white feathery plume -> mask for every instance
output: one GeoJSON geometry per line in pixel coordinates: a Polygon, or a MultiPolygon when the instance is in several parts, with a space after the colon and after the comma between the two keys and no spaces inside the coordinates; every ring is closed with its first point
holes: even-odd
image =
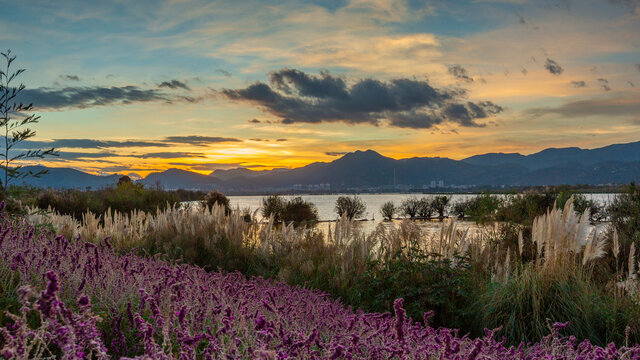
{"type": "Polygon", "coordinates": [[[523,249],[524,243],[522,230],[519,230],[518,237],[518,242],[519,254],[521,257],[523,253],[523,249]]]}
{"type": "Polygon", "coordinates": [[[633,244],[632,242],[629,255],[628,278],[633,279],[637,277],[635,266],[635,254],[636,250],[634,242],[633,244]]]}

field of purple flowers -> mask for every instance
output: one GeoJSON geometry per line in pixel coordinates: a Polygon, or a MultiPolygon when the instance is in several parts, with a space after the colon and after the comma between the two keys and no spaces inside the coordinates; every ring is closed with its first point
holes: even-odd
{"type": "Polygon", "coordinates": [[[0,219],[0,297],[7,314],[2,318],[6,326],[0,331],[0,356],[10,359],[50,358],[79,359],[137,358],[144,359],[499,359],[640,359],[640,347],[593,346],[589,341],[580,342],[564,333],[570,333],[570,324],[557,323],[551,326],[550,334],[537,343],[506,348],[503,340],[495,338],[494,331],[486,330],[484,337],[475,339],[464,336],[453,329],[429,327],[429,312],[420,324],[406,317],[402,299],[398,299],[389,313],[366,313],[353,310],[321,293],[259,278],[248,279],[238,273],[208,272],[200,267],[172,262],[159,257],[151,258],[116,253],[106,239],[97,245],[50,234],[23,221],[4,219],[0,219]]]}

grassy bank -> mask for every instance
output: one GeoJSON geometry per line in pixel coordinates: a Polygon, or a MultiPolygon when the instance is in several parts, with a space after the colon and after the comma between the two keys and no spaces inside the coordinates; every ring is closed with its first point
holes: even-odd
{"type": "Polygon", "coordinates": [[[636,261],[633,242],[610,238],[615,233],[602,227],[595,233],[590,231],[589,215],[578,215],[571,200],[561,208],[546,209],[543,215],[534,217],[530,225],[512,223],[510,228],[490,226],[482,233],[472,237],[453,222],[444,222],[437,236],[426,235],[417,223],[407,220],[394,227],[379,226],[374,232],[364,234],[356,223],[344,218],[331,226],[327,235],[317,229],[279,225],[273,222],[262,223],[219,206],[193,211],[169,208],[157,213],[106,214],[100,218],[86,213],[81,222],[69,215],[33,215],[29,221],[36,224],[50,224],[56,232],[66,237],[99,243],[105,238],[121,253],[133,250],[142,255],[160,255],[201,266],[280,280],[287,283],[325,291],[345,303],[369,311],[388,311],[396,298],[404,298],[404,307],[410,317],[418,321],[426,310],[435,310],[431,325],[459,328],[461,332],[479,336],[485,327],[502,327],[498,334],[506,336],[509,345],[524,341],[538,341],[552,321],[571,321],[571,331],[581,339],[588,339],[597,344],[635,342],[640,338],[640,312],[635,294],[637,269],[621,266],[636,261]]]}
{"type": "Polygon", "coordinates": [[[116,252],[108,239],[92,244],[37,231],[26,223],[1,217],[0,223],[0,279],[11,279],[0,289],[11,313],[3,320],[10,324],[0,332],[0,355],[5,358],[82,358],[101,359],[118,358],[155,359],[270,359],[285,358],[308,359],[435,359],[555,359],[614,358],[629,359],[640,355],[640,346],[610,345],[604,348],[566,336],[574,330],[565,323],[551,323],[547,336],[532,344],[509,347],[499,340],[499,335],[489,330],[477,338],[462,336],[457,330],[433,327],[431,313],[425,313],[419,323],[407,318],[407,308],[403,299],[395,299],[385,313],[367,313],[346,307],[323,293],[294,287],[262,278],[249,279],[238,273],[208,272],[200,268],[163,259],[116,252]]]}

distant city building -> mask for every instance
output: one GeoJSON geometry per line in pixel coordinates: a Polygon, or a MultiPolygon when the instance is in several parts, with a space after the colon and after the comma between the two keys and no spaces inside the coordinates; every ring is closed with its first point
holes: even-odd
{"type": "Polygon", "coordinates": [[[439,180],[438,182],[438,186],[439,188],[443,188],[444,186],[444,182],[443,180],[439,180]]]}
{"type": "Polygon", "coordinates": [[[437,187],[436,186],[436,181],[434,180],[433,179],[430,183],[430,187],[433,188],[437,187]]]}
{"type": "Polygon", "coordinates": [[[331,188],[331,184],[329,183],[321,183],[317,184],[294,184],[293,187],[294,190],[330,190],[331,188]]]}

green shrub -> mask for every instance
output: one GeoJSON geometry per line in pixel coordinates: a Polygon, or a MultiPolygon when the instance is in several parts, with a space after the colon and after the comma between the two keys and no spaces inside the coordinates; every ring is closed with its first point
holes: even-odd
{"type": "Polygon", "coordinates": [[[573,197],[573,203],[574,209],[577,213],[582,214],[589,209],[590,222],[595,223],[603,220],[605,216],[605,210],[603,206],[596,202],[592,200],[588,200],[585,195],[576,193],[572,191],[568,190],[563,190],[557,195],[556,205],[560,208],[564,209],[565,205],[570,198],[573,197]]]}
{"type": "Polygon", "coordinates": [[[385,220],[390,222],[393,218],[397,210],[393,201],[389,201],[384,203],[381,207],[380,212],[385,220]]]}
{"type": "Polygon", "coordinates": [[[171,191],[169,192],[173,192],[180,202],[187,201],[199,201],[203,199],[206,195],[206,193],[202,191],[198,190],[194,190],[176,189],[178,190],[171,191]]]}
{"type": "Polygon", "coordinates": [[[296,226],[305,225],[314,225],[318,220],[318,211],[316,207],[313,203],[305,201],[300,197],[296,197],[286,202],[283,215],[283,220],[287,223],[292,223],[296,226]]]}
{"type": "Polygon", "coordinates": [[[469,202],[467,201],[459,201],[455,203],[454,203],[452,208],[455,215],[460,219],[464,219],[466,214],[469,210],[469,202]]]}
{"type": "Polygon", "coordinates": [[[606,215],[604,206],[600,204],[593,200],[588,200],[584,195],[580,194],[573,194],[573,203],[575,211],[581,214],[588,210],[590,219],[592,223],[603,221],[605,219],[606,215]]]}
{"type": "Polygon", "coordinates": [[[212,191],[207,194],[204,198],[203,204],[209,208],[211,208],[215,205],[222,206],[225,210],[226,215],[231,213],[230,200],[222,193],[218,191],[212,191]]]}
{"type": "Polygon", "coordinates": [[[283,219],[284,210],[286,205],[286,201],[282,197],[278,195],[271,195],[262,199],[261,214],[265,218],[273,217],[275,224],[282,223],[283,219]]]}
{"type": "Polygon", "coordinates": [[[544,214],[556,204],[557,192],[553,189],[548,189],[543,192],[533,191],[528,191],[520,194],[510,195],[508,197],[498,209],[496,216],[497,221],[513,222],[526,225],[531,225],[536,217],[544,214]]]}
{"type": "Polygon", "coordinates": [[[383,312],[391,308],[395,299],[403,297],[407,315],[418,321],[422,321],[424,312],[434,310],[434,317],[431,322],[432,326],[444,326],[465,329],[472,329],[471,323],[467,309],[474,297],[474,290],[482,288],[476,281],[472,281],[471,268],[463,258],[454,266],[450,260],[441,258],[430,258],[425,254],[418,252],[414,252],[409,254],[399,253],[386,262],[373,262],[368,265],[368,270],[347,292],[348,302],[369,311],[383,312]]]}
{"type": "MultiPolygon", "coordinates": [[[[70,215],[78,220],[83,218],[81,216],[89,210],[93,211],[95,209],[104,208],[104,206],[99,206],[90,203],[92,197],[87,193],[83,193],[79,191],[71,190],[63,191],[47,190],[40,194],[37,200],[37,206],[42,209],[52,208],[51,209],[65,215],[70,215]]],[[[104,213],[102,212],[95,212],[98,213],[104,213]]]]}
{"type": "Polygon", "coordinates": [[[335,210],[339,218],[340,217],[345,216],[350,219],[360,218],[364,216],[366,209],[366,205],[362,199],[355,195],[351,197],[347,196],[339,196],[335,203],[335,210]]]}
{"type": "Polygon", "coordinates": [[[273,216],[275,225],[283,222],[287,224],[292,223],[296,226],[311,224],[315,224],[318,220],[318,212],[316,207],[313,203],[305,201],[300,197],[296,197],[292,199],[287,200],[277,195],[273,195],[263,198],[261,210],[263,217],[267,218],[273,216]]]}
{"type": "Polygon", "coordinates": [[[632,182],[626,189],[624,193],[618,195],[607,208],[607,212],[611,223],[617,232],[620,240],[624,244],[628,246],[632,243],[640,246],[640,187],[632,182]]]}
{"type": "Polygon", "coordinates": [[[465,202],[466,207],[465,211],[465,215],[469,216],[475,219],[476,222],[483,223],[494,220],[497,212],[503,204],[503,200],[497,196],[487,193],[473,197],[465,202]]]}
{"type": "Polygon", "coordinates": [[[520,273],[508,279],[505,283],[493,282],[474,304],[478,327],[494,328],[503,327],[499,334],[505,336],[511,345],[524,341],[538,341],[549,332],[549,323],[570,321],[570,332],[580,339],[588,339],[597,344],[604,345],[611,341],[624,342],[624,330],[627,325],[632,326],[632,332],[637,340],[640,327],[640,313],[637,305],[628,299],[623,299],[604,293],[580,275],[572,274],[553,274],[536,271],[534,265],[526,265],[520,273]]]}
{"type": "Polygon", "coordinates": [[[420,200],[415,197],[411,197],[402,201],[400,208],[402,215],[410,217],[412,220],[418,213],[418,212],[420,204],[420,200]]]}
{"type": "Polygon", "coordinates": [[[433,205],[433,201],[428,198],[424,197],[419,200],[418,199],[418,204],[417,215],[422,218],[429,219],[430,219],[434,211],[433,205]]]}
{"type": "Polygon", "coordinates": [[[152,189],[146,188],[141,184],[124,181],[115,187],[93,191],[65,190],[46,190],[41,192],[37,199],[36,204],[40,209],[46,209],[50,207],[61,214],[70,215],[79,220],[88,211],[98,214],[105,214],[108,210],[129,213],[136,210],[154,213],[157,209],[161,210],[179,203],[179,199],[175,192],[168,192],[161,189],[152,189]]]}
{"type": "Polygon", "coordinates": [[[445,215],[447,208],[451,198],[447,196],[442,195],[440,196],[436,196],[431,202],[431,207],[434,211],[438,213],[438,217],[442,219],[445,215]]]}

